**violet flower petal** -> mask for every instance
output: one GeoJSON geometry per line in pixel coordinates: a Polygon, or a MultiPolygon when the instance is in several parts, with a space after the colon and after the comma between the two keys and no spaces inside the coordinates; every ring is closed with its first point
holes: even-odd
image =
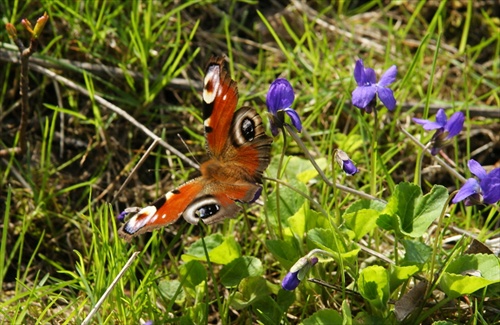
{"type": "Polygon", "coordinates": [[[349,160],[343,162],[342,168],[346,174],[351,175],[351,176],[359,172],[359,171],[352,161],[352,160],[349,159],[349,160]]]}
{"type": "Polygon", "coordinates": [[[130,213],[126,211],[122,211],[117,217],[117,220],[121,222],[124,222],[126,215],[127,215],[130,213]]]}
{"type": "Polygon", "coordinates": [[[371,68],[365,68],[365,72],[364,70],[365,76],[365,85],[375,85],[376,83],[376,75],[375,71],[371,68]]]}
{"type": "Polygon", "coordinates": [[[444,128],[448,133],[446,139],[450,139],[458,134],[462,131],[465,118],[464,114],[461,112],[455,112],[450,118],[446,124],[444,128]]]}
{"type": "Polygon", "coordinates": [[[415,123],[420,124],[423,126],[424,130],[428,131],[438,129],[444,127],[439,123],[428,120],[416,118],[414,118],[412,119],[415,123]]]}
{"type": "Polygon", "coordinates": [[[436,114],[436,123],[438,123],[441,127],[445,127],[448,119],[447,118],[446,114],[444,109],[440,108],[436,114]]]}
{"type": "Polygon", "coordinates": [[[352,93],[352,104],[357,107],[361,109],[363,109],[367,107],[375,96],[376,94],[376,87],[374,86],[366,86],[362,87],[357,87],[352,93]]]}
{"type": "Polygon", "coordinates": [[[396,80],[397,73],[397,69],[396,65],[393,65],[383,74],[379,82],[378,81],[378,86],[382,87],[386,87],[391,84],[396,80]]]}
{"type": "Polygon", "coordinates": [[[487,173],[485,169],[475,160],[474,159],[470,159],[468,163],[469,170],[476,176],[481,180],[485,178],[487,175],[487,173]]]}
{"type": "Polygon", "coordinates": [[[378,95],[383,104],[390,110],[388,111],[393,111],[396,105],[396,101],[394,97],[393,92],[391,89],[387,88],[380,88],[379,86],[378,91],[378,95]]]}
{"type": "Polygon", "coordinates": [[[292,125],[296,128],[299,133],[301,132],[302,128],[302,126],[300,118],[297,112],[290,108],[284,110],[287,115],[291,118],[292,125]]]}
{"type": "Polygon", "coordinates": [[[362,60],[357,60],[355,64],[354,72],[354,76],[355,80],[356,81],[358,86],[364,86],[366,82],[364,65],[362,60]]]}
{"type": "Polygon", "coordinates": [[[489,174],[480,181],[480,186],[482,190],[483,198],[483,202],[487,204],[494,204],[500,200],[500,168],[495,168],[497,169],[492,170],[489,174]]]}
{"type": "Polygon", "coordinates": [[[481,188],[480,189],[480,185],[477,180],[473,178],[469,178],[466,182],[460,189],[453,199],[452,198],[452,203],[457,203],[471,196],[479,193],[481,188]]]}
{"type": "Polygon", "coordinates": [[[295,95],[292,87],[288,80],[282,78],[278,78],[271,84],[268,92],[266,98],[266,102],[268,109],[271,113],[271,114],[276,115],[277,111],[283,109],[289,108],[293,103],[295,95]]]}
{"type": "Polygon", "coordinates": [[[297,288],[300,283],[300,281],[297,276],[299,271],[295,271],[297,272],[291,272],[287,273],[285,277],[283,279],[281,284],[283,289],[288,291],[292,291],[297,288]]]}

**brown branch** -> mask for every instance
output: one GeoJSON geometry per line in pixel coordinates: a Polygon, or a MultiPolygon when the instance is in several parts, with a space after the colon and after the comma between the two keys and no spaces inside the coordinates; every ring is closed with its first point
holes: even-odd
{"type": "Polygon", "coordinates": [[[20,76],[21,74],[20,85],[20,93],[22,105],[21,106],[21,121],[19,127],[19,134],[20,154],[25,154],[27,145],[26,134],[26,128],[28,120],[28,116],[30,112],[29,101],[28,92],[29,94],[29,60],[30,56],[34,53],[36,46],[37,40],[31,39],[29,48],[23,50],[20,46],[19,48],[21,53],[21,69],[20,76]]]}
{"type": "Polygon", "coordinates": [[[28,116],[30,112],[29,101],[29,59],[36,50],[38,46],[38,38],[44,27],[49,17],[45,12],[44,15],[38,19],[34,29],[33,29],[29,20],[23,18],[22,23],[31,35],[30,44],[27,49],[22,42],[17,36],[17,31],[14,25],[7,23],[5,27],[10,37],[11,37],[18,48],[20,53],[21,68],[20,75],[21,116],[21,119],[18,131],[19,137],[19,147],[0,150],[0,156],[8,155],[13,153],[22,155],[26,152],[27,144],[26,130],[28,121],[28,116]]]}
{"type": "MultiPolygon", "coordinates": [[[[100,64],[63,59],[50,58],[50,60],[46,59],[42,56],[35,55],[30,60],[30,66],[35,65],[50,69],[55,69],[67,71],[75,71],[79,72],[84,71],[106,78],[112,77],[113,78],[125,79],[126,74],[135,80],[144,80],[144,74],[130,70],[124,71],[122,68],[100,64]]],[[[203,84],[199,81],[181,78],[172,78],[166,86],[167,88],[171,89],[190,90],[194,89],[200,92],[203,88],[203,84]]],[[[15,63],[19,63],[19,59],[10,48],[1,43],[0,44],[0,61],[15,63]]],[[[158,74],[153,73],[148,76],[151,81],[157,80],[162,77],[158,74]]]]}

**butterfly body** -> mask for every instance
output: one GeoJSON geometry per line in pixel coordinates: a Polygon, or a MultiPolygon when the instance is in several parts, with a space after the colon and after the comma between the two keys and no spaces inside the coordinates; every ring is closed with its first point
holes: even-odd
{"type": "Polygon", "coordinates": [[[151,205],[137,211],[119,230],[120,235],[127,240],[142,233],[173,223],[181,217],[195,225],[201,220],[207,225],[236,215],[240,209],[236,202],[251,203],[258,198],[262,189],[260,185],[263,173],[270,161],[270,150],[272,139],[266,135],[261,117],[253,108],[245,107],[236,110],[238,95],[236,84],[225,71],[223,58],[212,58],[209,62],[204,80],[203,100],[204,104],[203,114],[205,134],[209,159],[200,166],[201,176],[194,179],[167,193],[151,205]]]}

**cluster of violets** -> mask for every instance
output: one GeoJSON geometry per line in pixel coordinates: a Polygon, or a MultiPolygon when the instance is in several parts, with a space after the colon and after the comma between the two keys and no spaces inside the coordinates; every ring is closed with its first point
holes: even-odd
{"type": "MultiPolygon", "coordinates": [[[[394,64],[387,70],[377,83],[375,71],[371,68],[365,68],[362,60],[357,60],[354,69],[354,76],[357,86],[352,93],[352,104],[367,113],[373,112],[377,106],[377,98],[390,112],[396,108],[396,101],[393,91],[388,87],[396,80],[397,68],[394,64]]],[[[452,201],[455,204],[463,201],[466,206],[478,204],[494,204],[500,201],[500,167],[488,172],[476,161],[472,159],[468,163],[469,171],[478,178],[469,178],[456,194],[452,201]]],[[[291,108],[295,97],[293,89],[289,81],[280,77],[272,83],[266,97],[266,103],[271,116],[271,129],[273,136],[277,136],[286,124],[285,115],[289,115],[292,126],[300,133],[302,129],[300,117],[296,111],[291,108]]],[[[463,112],[456,112],[448,119],[444,109],[439,109],[436,115],[435,121],[413,118],[414,122],[423,126],[426,131],[436,131],[428,145],[432,155],[438,154],[443,147],[451,142],[463,129],[465,118],[463,112]]],[[[293,290],[298,286],[309,270],[319,261],[311,252],[297,261],[292,267],[282,281],[282,288],[286,290],[293,290]]],[[[337,149],[335,153],[335,160],[347,175],[353,175],[359,172],[354,163],[344,151],[337,149]]],[[[315,253],[325,254],[325,251],[315,250],[315,253]]]]}

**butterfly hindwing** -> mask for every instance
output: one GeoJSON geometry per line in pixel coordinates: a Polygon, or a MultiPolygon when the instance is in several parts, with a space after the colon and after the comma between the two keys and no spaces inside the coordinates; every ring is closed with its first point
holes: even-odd
{"type": "Polygon", "coordinates": [[[178,188],[167,193],[156,201],[151,205],[143,208],[134,215],[120,228],[119,232],[120,236],[124,238],[128,241],[133,237],[160,227],[166,226],[178,220],[190,203],[199,195],[203,188],[203,182],[201,176],[188,182],[178,188]]]}
{"type": "Polygon", "coordinates": [[[169,192],[149,206],[138,210],[121,228],[119,232],[122,237],[129,241],[132,237],[175,222],[182,216],[187,221],[196,225],[200,220],[207,224],[234,217],[241,209],[237,202],[251,203],[259,197],[262,190],[261,186],[262,174],[269,164],[272,139],[266,135],[261,118],[254,108],[246,107],[236,110],[238,99],[237,86],[224,69],[224,58],[211,58],[207,66],[203,94],[204,107],[203,114],[205,135],[210,158],[200,166],[201,176],[186,183],[175,190],[169,192]]]}

